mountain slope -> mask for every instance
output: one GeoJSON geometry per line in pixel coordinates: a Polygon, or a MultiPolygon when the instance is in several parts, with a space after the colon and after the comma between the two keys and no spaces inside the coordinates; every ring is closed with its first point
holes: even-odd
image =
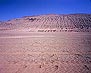
{"type": "Polygon", "coordinates": [[[48,14],[48,15],[31,16],[26,16],[21,18],[9,20],[5,22],[0,22],[0,29],[3,30],[9,30],[24,31],[32,31],[47,32],[56,32],[67,31],[71,32],[69,31],[80,32],[90,32],[91,30],[91,14],[75,14],[61,15],[52,14],[48,14]]]}

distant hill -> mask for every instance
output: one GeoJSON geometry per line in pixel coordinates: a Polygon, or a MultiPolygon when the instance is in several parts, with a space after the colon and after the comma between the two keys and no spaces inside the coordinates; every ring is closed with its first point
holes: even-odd
{"type": "Polygon", "coordinates": [[[67,15],[63,14],[59,15],[55,14],[47,14],[47,15],[31,16],[23,16],[25,17],[15,19],[9,20],[5,22],[0,22],[0,31],[3,30],[23,31],[36,32],[34,31],[39,32],[91,32],[91,14],[65,14],[67,15]]]}

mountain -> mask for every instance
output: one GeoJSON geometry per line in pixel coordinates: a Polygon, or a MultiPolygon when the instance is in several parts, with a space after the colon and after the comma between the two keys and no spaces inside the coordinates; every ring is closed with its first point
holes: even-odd
{"type": "Polygon", "coordinates": [[[23,31],[36,32],[34,31],[39,32],[91,32],[91,14],[58,14],[60,15],[54,14],[49,14],[45,15],[31,16],[23,16],[25,17],[15,19],[9,20],[5,22],[0,22],[0,30],[8,30],[19,31],[23,31]]]}

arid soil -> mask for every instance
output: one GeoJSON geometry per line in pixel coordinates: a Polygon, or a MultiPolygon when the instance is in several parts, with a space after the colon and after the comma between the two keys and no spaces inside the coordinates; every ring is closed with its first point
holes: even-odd
{"type": "Polygon", "coordinates": [[[48,32],[14,32],[0,31],[0,73],[91,73],[91,33],[89,32],[52,32],[54,33],[48,32]]]}
{"type": "Polygon", "coordinates": [[[91,14],[60,14],[51,14],[47,15],[31,16],[27,16],[10,20],[4,22],[0,22],[0,73],[91,73],[91,14]]]}

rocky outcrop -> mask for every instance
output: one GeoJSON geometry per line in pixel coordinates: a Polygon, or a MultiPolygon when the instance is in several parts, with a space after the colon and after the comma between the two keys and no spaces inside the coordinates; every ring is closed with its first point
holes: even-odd
{"type": "Polygon", "coordinates": [[[10,20],[9,21],[0,23],[0,25],[1,23],[0,28],[10,29],[8,30],[14,30],[19,31],[17,30],[24,31],[31,31],[46,32],[90,32],[91,30],[91,14],[73,14],[63,15],[50,14],[48,15],[31,16],[26,16],[21,18],[10,20]]]}

